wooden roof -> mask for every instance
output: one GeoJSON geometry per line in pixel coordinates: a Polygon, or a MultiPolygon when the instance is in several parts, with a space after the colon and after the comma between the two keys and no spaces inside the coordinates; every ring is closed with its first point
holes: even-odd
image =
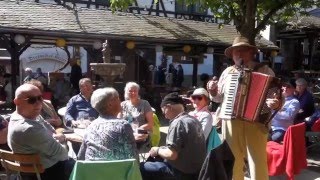
{"type": "MultiPolygon", "coordinates": [[[[154,16],[119,12],[113,13],[107,10],[82,8],[74,9],[69,9],[61,5],[48,4],[44,4],[32,2],[20,1],[18,4],[16,1],[0,0],[0,33],[16,33],[45,36],[65,37],[106,39],[111,38],[111,39],[132,40],[148,42],[188,44],[193,44],[213,46],[227,46],[231,45],[233,40],[238,34],[234,26],[229,25],[225,25],[221,29],[218,24],[179,19],[154,16]]],[[[273,43],[264,39],[259,39],[256,43],[258,47],[263,48],[278,49],[273,43]]]]}

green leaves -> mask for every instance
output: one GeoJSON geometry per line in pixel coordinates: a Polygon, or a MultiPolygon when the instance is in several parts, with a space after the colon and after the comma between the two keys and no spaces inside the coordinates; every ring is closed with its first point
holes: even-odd
{"type": "MultiPolygon", "coordinates": [[[[259,32],[262,29],[268,24],[276,22],[285,22],[294,16],[296,16],[299,14],[305,14],[307,10],[311,10],[309,8],[320,7],[320,0],[177,0],[177,3],[181,3],[187,6],[197,4],[201,8],[206,9],[210,9],[214,16],[219,19],[226,23],[230,23],[231,20],[233,20],[235,24],[237,29],[240,33],[245,35],[249,33],[243,31],[255,29],[255,30],[252,36],[256,36],[259,32]],[[258,25],[256,27],[256,23],[248,22],[248,19],[250,19],[252,13],[248,12],[249,8],[252,12],[256,12],[255,18],[258,25]]],[[[111,7],[113,11],[118,10],[124,10],[133,4],[134,0],[111,0],[111,7]]],[[[219,28],[223,28],[223,24],[219,24],[219,28]]],[[[158,2],[158,0],[154,0],[154,4],[158,2]]]]}

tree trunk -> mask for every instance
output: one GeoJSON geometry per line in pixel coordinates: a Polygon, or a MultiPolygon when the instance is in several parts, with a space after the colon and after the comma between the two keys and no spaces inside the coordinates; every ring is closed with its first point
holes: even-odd
{"type": "Polygon", "coordinates": [[[256,29],[256,18],[257,0],[247,0],[245,1],[241,1],[240,7],[244,7],[242,9],[242,13],[243,17],[239,23],[239,24],[236,25],[238,31],[240,32],[241,36],[243,36],[247,38],[249,40],[250,44],[255,45],[255,38],[257,34],[256,29]]]}

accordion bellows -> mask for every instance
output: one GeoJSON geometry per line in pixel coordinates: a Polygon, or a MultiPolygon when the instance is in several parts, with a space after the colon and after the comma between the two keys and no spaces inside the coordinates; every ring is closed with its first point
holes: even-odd
{"type": "Polygon", "coordinates": [[[265,102],[267,98],[274,98],[274,95],[281,96],[281,86],[280,79],[272,76],[256,72],[246,71],[242,73],[230,73],[226,79],[227,82],[224,91],[224,99],[221,106],[221,110],[219,118],[226,119],[239,119],[246,120],[252,122],[258,122],[266,124],[271,120],[272,116],[272,110],[268,108],[265,102]]]}

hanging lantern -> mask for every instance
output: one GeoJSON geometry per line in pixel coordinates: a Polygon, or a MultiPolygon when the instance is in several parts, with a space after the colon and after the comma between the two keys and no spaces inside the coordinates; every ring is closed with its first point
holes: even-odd
{"type": "Polygon", "coordinates": [[[276,50],[272,50],[271,53],[272,58],[273,57],[277,56],[278,52],[276,50]]]}
{"type": "Polygon", "coordinates": [[[212,47],[208,47],[207,49],[207,53],[210,54],[214,53],[214,48],[212,47]]]}
{"type": "Polygon", "coordinates": [[[56,41],[56,46],[59,47],[65,47],[66,43],[65,39],[61,38],[58,38],[56,41]]]}
{"type": "Polygon", "coordinates": [[[102,43],[99,41],[95,41],[93,44],[93,48],[97,50],[101,48],[102,47],[102,43]]]}
{"type": "Polygon", "coordinates": [[[126,43],[126,47],[129,49],[134,49],[135,47],[135,42],[133,41],[129,41],[126,43]]]}
{"type": "Polygon", "coordinates": [[[183,51],[186,53],[189,53],[191,50],[191,46],[190,45],[186,45],[183,47],[183,51]]]}
{"type": "Polygon", "coordinates": [[[18,34],[14,36],[14,41],[18,44],[23,44],[25,41],[25,37],[23,35],[19,34],[18,34]]]}

